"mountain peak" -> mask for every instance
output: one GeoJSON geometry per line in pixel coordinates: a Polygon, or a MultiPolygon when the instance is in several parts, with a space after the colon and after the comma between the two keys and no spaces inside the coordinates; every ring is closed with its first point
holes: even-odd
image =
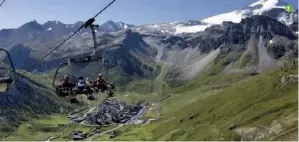
{"type": "Polygon", "coordinates": [[[48,21],[44,24],[48,23],[55,24],[63,24],[63,23],[59,21],[54,20],[52,21],[48,21]]]}
{"type": "Polygon", "coordinates": [[[24,25],[29,24],[27,25],[31,25],[34,24],[32,25],[40,24],[35,20],[31,20],[33,21],[30,21],[24,24],[24,25]]]}
{"type": "MultiPolygon", "coordinates": [[[[239,23],[243,18],[250,17],[254,15],[263,15],[263,13],[267,12],[274,9],[280,9],[284,10],[287,3],[284,2],[280,0],[258,0],[258,1],[252,4],[247,7],[237,10],[210,17],[202,20],[202,22],[213,24],[222,24],[222,22],[227,21],[231,21],[237,23],[239,23]]],[[[284,19],[278,16],[274,16],[276,17],[271,17],[281,21],[282,19],[284,19]]],[[[288,15],[285,15],[285,17],[289,17],[289,15],[287,12],[288,15]]],[[[281,14],[277,14],[275,15],[279,15],[281,14]]]]}
{"type": "Polygon", "coordinates": [[[273,8],[277,6],[285,6],[286,4],[286,3],[280,0],[258,0],[258,1],[250,5],[249,6],[253,7],[259,5],[261,5],[266,8],[273,8]]]}
{"type": "Polygon", "coordinates": [[[107,21],[102,24],[101,24],[99,28],[101,32],[114,32],[119,31],[133,27],[135,26],[133,25],[128,24],[121,22],[117,22],[109,20],[107,21]]]}
{"type": "Polygon", "coordinates": [[[41,25],[35,20],[31,21],[30,21],[19,27],[21,29],[36,30],[40,30],[41,29],[41,25]]]}

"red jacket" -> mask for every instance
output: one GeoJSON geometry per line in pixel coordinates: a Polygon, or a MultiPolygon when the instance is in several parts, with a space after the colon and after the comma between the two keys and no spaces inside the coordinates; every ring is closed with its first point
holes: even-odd
{"type": "Polygon", "coordinates": [[[62,88],[70,88],[74,87],[74,84],[69,82],[70,81],[64,80],[61,85],[62,88]]]}

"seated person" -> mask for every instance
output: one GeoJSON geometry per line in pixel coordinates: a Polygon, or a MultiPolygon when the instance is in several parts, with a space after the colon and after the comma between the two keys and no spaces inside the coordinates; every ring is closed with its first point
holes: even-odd
{"type": "Polygon", "coordinates": [[[71,88],[75,87],[75,84],[70,82],[69,80],[69,76],[67,75],[65,75],[62,83],[61,84],[61,88],[67,88],[71,89],[71,88]]]}
{"type": "Polygon", "coordinates": [[[73,91],[72,93],[72,88],[75,87],[75,84],[70,82],[69,80],[69,76],[67,75],[65,75],[63,80],[60,86],[58,86],[62,89],[63,89],[61,93],[63,93],[63,95],[69,95],[70,92],[72,95],[73,91]]]}
{"type": "Polygon", "coordinates": [[[84,76],[83,78],[82,76],[78,78],[77,89],[81,92],[82,92],[85,90],[83,89],[87,89],[87,85],[85,81],[84,76]]]}
{"type": "Polygon", "coordinates": [[[92,91],[91,89],[86,82],[88,82],[84,79],[85,78],[81,76],[81,77],[78,78],[78,81],[77,88],[79,92],[77,93],[83,93],[89,96],[86,98],[90,99],[94,99],[94,97],[92,95],[92,91]]]}
{"type": "Polygon", "coordinates": [[[93,88],[93,83],[87,76],[86,81],[87,88],[88,88],[92,90],[93,88]]]}
{"type": "Polygon", "coordinates": [[[108,84],[103,77],[103,75],[101,74],[99,74],[96,82],[95,85],[98,89],[96,90],[97,94],[100,88],[102,93],[103,92],[106,90],[108,90],[108,95],[110,96],[114,94],[112,91],[111,85],[108,84]]]}

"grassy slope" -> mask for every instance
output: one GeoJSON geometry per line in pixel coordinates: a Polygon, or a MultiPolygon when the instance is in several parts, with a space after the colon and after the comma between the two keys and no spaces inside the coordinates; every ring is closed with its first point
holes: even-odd
{"type": "MultiPolygon", "coordinates": [[[[112,139],[107,135],[95,138],[94,140],[218,140],[221,138],[227,140],[233,139],[236,140],[241,139],[230,131],[226,131],[229,125],[234,124],[238,126],[238,128],[258,126],[268,126],[275,120],[280,120],[286,116],[293,114],[297,117],[297,84],[281,85],[279,80],[282,76],[297,72],[297,70],[282,71],[278,69],[273,71],[268,71],[252,77],[240,74],[230,74],[209,76],[205,74],[199,76],[189,84],[179,87],[170,89],[162,93],[151,93],[147,88],[155,86],[155,81],[141,80],[128,84],[129,89],[136,89],[136,83],[139,90],[134,93],[130,92],[122,92],[118,93],[117,97],[128,102],[134,102],[145,99],[156,102],[162,97],[166,95],[171,95],[171,97],[160,103],[154,103],[161,107],[162,119],[153,122],[149,125],[141,126],[127,126],[120,128],[122,135],[112,139]],[[142,88],[143,85],[148,87],[142,88]]],[[[59,115],[51,118],[46,117],[42,118],[37,121],[35,120],[22,124],[14,134],[5,140],[44,140],[51,136],[62,134],[57,140],[65,140],[70,139],[70,134],[72,130],[82,130],[90,133],[90,128],[75,124],[68,124],[68,128],[64,130],[55,126],[53,122],[66,123],[65,116],[59,115]],[[33,128],[28,129],[28,124],[37,126],[33,128]]],[[[288,135],[293,136],[292,140],[297,139],[294,135],[294,130],[276,139],[281,139],[286,140],[288,135]]],[[[293,128],[297,128],[297,124],[293,123],[283,128],[285,132],[293,128]]],[[[44,76],[39,76],[39,78],[33,77],[33,79],[43,80],[43,82],[49,82],[52,80],[44,76]]],[[[156,118],[156,112],[150,112],[145,115],[146,118],[156,118]]],[[[1,130],[10,129],[2,125],[1,130]]],[[[94,102],[92,104],[96,105],[98,103],[94,102]]]]}
{"type": "MultiPolygon", "coordinates": [[[[152,124],[140,127],[127,127],[122,129],[123,134],[119,137],[117,137],[113,140],[216,140],[223,139],[228,140],[233,139],[237,140],[241,138],[233,135],[232,131],[225,131],[232,124],[239,126],[237,128],[260,126],[269,126],[275,120],[281,120],[288,116],[297,116],[298,106],[297,92],[298,92],[297,84],[292,84],[282,85],[280,82],[281,77],[292,73],[296,73],[298,70],[289,70],[285,72],[278,69],[273,71],[267,71],[263,73],[246,79],[225,88],[215,88],[211,91],[210,85],[238,79],[241,76],[235,75],[225,75],[220,78],[215,76],[211,77],[205,77],[201,76],[190,85],[176,89],[171,92],[173,96],[160,104],[162,106],[163,116],[161,120],[157,121],[152,124]]],[[[297,127],[297,123],[293,123],[283,128],[283,132],[297,127]]],[[[97,140],[102,140],[102,137],[97,140]]]]}
{"type": "MultiPolygon", "coordinates": [[[[76,106],[71,104],[67,101],[63,99],[62,99],[57,95],[55,93],[50,83],[51,83],[52,79],[47,76],[43,75],[34,75],[30,73],[26,73],[26,79],[28,79],[30,83],[29,84],[35,91],[39,91],[43,92],[42,96],[50,98],[51,100],[55,101],[56,104],[60,106],[60,110],[59,110],[55,110],[59,112],[59,111],[63,114],[65,114],[72,110],[72,109],[76,108],[76,106]]],[[[31,112],[23,111],[21,112],[17,111],[13,111],[21,118],[20,121],[20,126],[19,128],[22,132],[23,123],[25,123],[30,120],[34,118],[42,118],[46,116],[39,114],[38,114],[31,112]]],[[[0,129],[1,129],[0,133],[0,137],[1,139],[14,132],[16,128],[13,126],[11,126],[18,122],[11,122],[7,123],[0,123],[0,129]]],[[[29,106],[24,106],[27,108],[32,108],[29,106]]],[[[35,102],[33,103],[37,103],[39,102],[35,102]]],[[[43,98],[40,96],[39,96],[39,97],[43,98]]],[[[21,72],[23,71],[18,71],[21,72]]],[[[23,134],[26,135],[28,134],[23,134]]]]}
{"type": "MultiPolygon", "coordinates": [[[[72,139],[71,138],[71,132],[75,130],[79,130],[84,132],[91,133],[91,127],[75,124],[77,123],[71,123],[67,117],[66,115],[56,114],[49,116],[43,116],[43,118],[38,119],[34,119],[25,123],[21,124],[18,128],[16,132],[12,135],[1,140],[12,141],[28,140],[33,141],[44,141],[50,138],[51,137],[58,137],[53,139],[54,140],[63,141],[72,139]],[[57,124],[64,124],[66,127],[57,126],[57,124]]],[[[111,127],[106,127],[108,128],[101,128],[101,131],[105,131],[111,127]]]]}

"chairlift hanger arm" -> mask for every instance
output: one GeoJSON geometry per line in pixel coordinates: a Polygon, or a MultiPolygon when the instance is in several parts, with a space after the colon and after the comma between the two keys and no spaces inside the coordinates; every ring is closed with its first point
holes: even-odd
{"type": "Polygon", "coordinates": [[[91,28],[93,38],[94,44],[94,49],[95,51],[97,47],[96,44],[97,46],[96,40],[96,36],[95,27],[97,27],[98,29],[99,25],[90,24],[92,25],[88,26],[91,28]]]}
{"type": "Polygon", "coordinates": [[[59,70],[62,66],[68,65],[68,63],[66,62],[62,62],[64,63],[60,63],[57,68],[55,72],[52,84],[54,88],[56,88],[55,83],[55,79],[56,81],[57,74],[59,70]]]}
{"type": "Polygon", "coordinates": [[[12,59],[9,53],[6,49],[0,48],[0,51],[4,51],[6,54],[9,60],[10,64],[11,67],[13,72],[14,78],[16,77],[16,73],[14,65],[12,61],[12,59]]]}
{"type": "Polygon", "coordinates": [[[68,60],[68,64],[77,63],[82,63],[93,62],[97,62],[103,59],[103,57],[101,56],[96,57],[98,56],[86,56],[84,57],[77,57],[69,58],[68,60]]]}

